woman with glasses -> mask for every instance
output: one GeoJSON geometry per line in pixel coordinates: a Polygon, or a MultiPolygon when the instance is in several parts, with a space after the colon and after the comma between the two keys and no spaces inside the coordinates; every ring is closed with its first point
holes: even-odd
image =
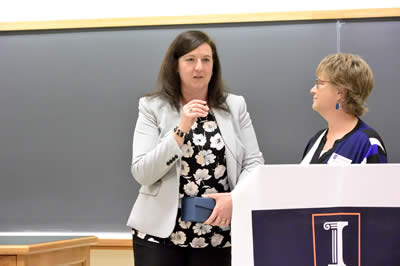
{"type": "Polygon", "coordinates": [[[339,165],[348,164],[382,163],[387,163],[387,158],[386,149],[382,140],[378,133],[359,118],[368,110],[364,105],[373,88],[374,82],[372,71],[367,63],[359,55],[338,53],[325,57],[320,63],[316,70],[316,84],[310,91],[313,97],[313,103],[312,108],[322,116],[328,123],[328,128],[318,131],[311,139],[308,143],[304,152],[301,164],[335,164],[339,165]]]}

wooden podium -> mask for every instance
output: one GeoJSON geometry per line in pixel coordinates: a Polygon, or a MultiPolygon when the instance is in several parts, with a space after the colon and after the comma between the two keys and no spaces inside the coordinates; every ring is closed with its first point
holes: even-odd
{"type": "Polygon", "coordinates": [[[72,236],[0,236],[0,266],[54,266],[58,265],[69,266],[90,266],[90,246],[96,244],[98,241],[97,237],[92,236],[88,237],[72,236]]]}

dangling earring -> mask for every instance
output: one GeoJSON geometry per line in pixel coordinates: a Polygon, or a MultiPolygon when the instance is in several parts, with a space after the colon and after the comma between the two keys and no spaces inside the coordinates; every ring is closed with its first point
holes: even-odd
{"type": "Polygon", "coordinates": [[[340,109],[340,105],[338,101],[336,104],[336,110],[339,110],[340,109]]]}

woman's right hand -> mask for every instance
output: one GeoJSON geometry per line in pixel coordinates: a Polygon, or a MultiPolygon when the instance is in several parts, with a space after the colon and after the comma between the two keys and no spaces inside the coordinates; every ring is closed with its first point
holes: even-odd
{"type": "Polygon", "coordinates": [[[205,117],[208,115],[209,107],[207,106],[207,102],[202,100],[192,100],[183,106],[181,114],[181,120],[178,126],[180,130],[184,132],[185,133],[189,132],[192,126],[199,116],[200,117],[205,117]]]}

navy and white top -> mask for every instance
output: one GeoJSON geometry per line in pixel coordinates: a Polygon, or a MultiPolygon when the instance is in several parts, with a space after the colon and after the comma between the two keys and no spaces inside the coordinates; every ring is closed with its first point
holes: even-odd
{"type": "Polygon", "coordinates": [[[225,145],[214,117],[210,112],[206,118],[198,118],[186,136],[182,147],[183,155],[181,162],[181,173],[179,185],[180,201],[176,222],[172,234],[166,239],[142,233],[135,229],[131,229],[133,234],[142,239],[152,242],[170,246],[173,245],[183,247],[200,248],[211,247],[222,248],[231,246],[230,226],[222,227],[205,224],[197,222],[186,222],[181,220],[181,199],[185,196],[193,197],[207,194],[223,192],[229,192],[230,190],[227,177],[225,151],[225,145]]]}
{"type": "Polygon", "coordinates": [[[386,149],[381,138],[375,130],[370,127],[359,118],[355,128],[350,132],[346,134],[343,138],[336,140],[332,148],[321,154],[323,148],[326,142],[327,129],[322,130],[312,137],[308,143],[304,152],[301,164],[348,164],[383,163],[387,163],[387,158],[386,149]]]}

